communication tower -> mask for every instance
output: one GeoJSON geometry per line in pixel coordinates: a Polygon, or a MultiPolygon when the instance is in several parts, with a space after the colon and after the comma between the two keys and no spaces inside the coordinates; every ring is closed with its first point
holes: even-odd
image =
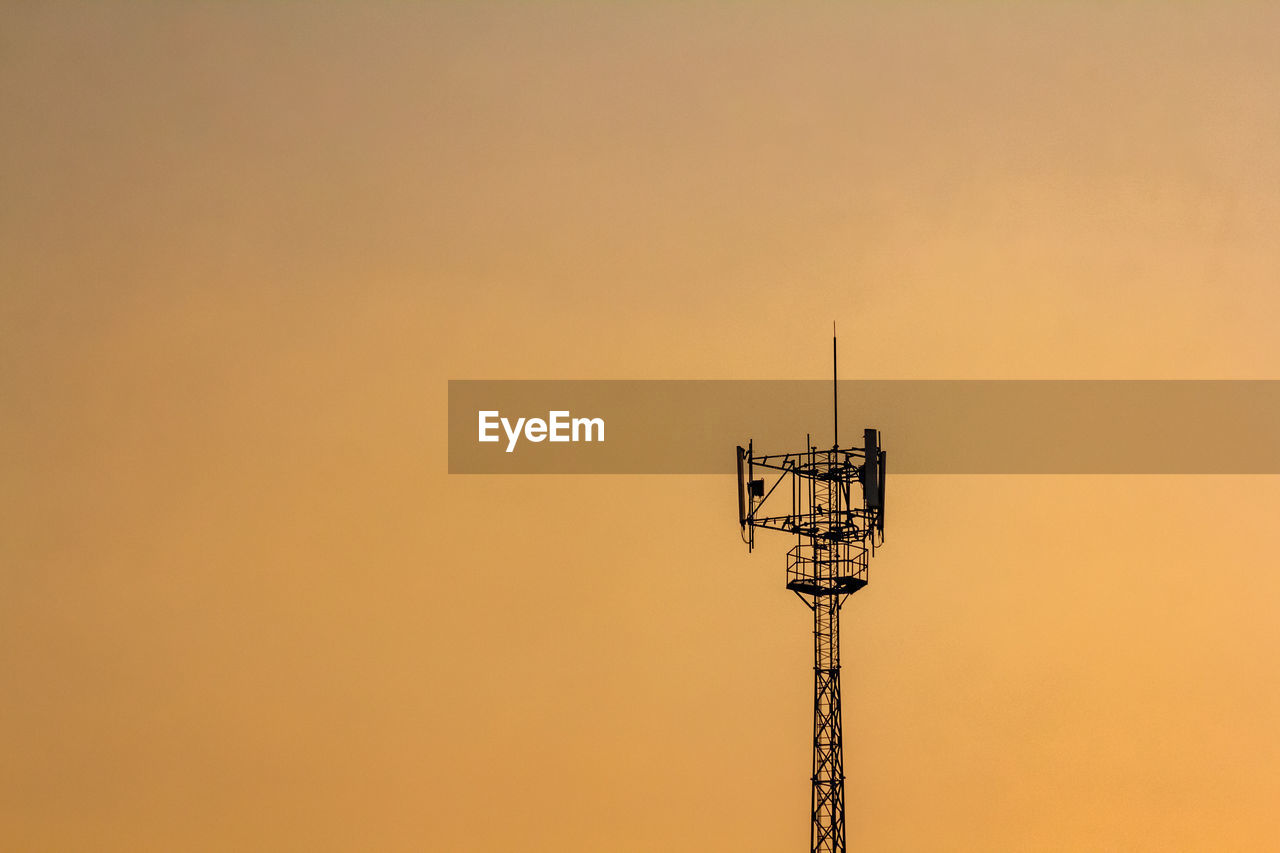
{"type": "Polygon", "coordinates": [[[862,446],[838,446],[838,385],[835,381],[837,345],[833,327],[833,445],[822,451],[807,438],[805,451],[755,455],[752,442],[736,448],[740,526],[749,549],[753,548],[756,529],[776,530],[797,537],[787,556],[786,586],[811,609],[814,619],[814,702],[810,848],[813,853],[844,853],[846,846],[840,679],[839,612],[846,598],[867,585],[870,555],[883,543],[886,461],[877,429],[864,429],[862,446]]]}

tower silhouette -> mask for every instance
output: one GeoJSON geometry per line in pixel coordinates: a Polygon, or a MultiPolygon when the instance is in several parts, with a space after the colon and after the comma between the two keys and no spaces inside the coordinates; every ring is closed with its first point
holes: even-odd
{"type": "MultiPolygon", "coordinates": [[[[812,610],[814,621],[814,699],[810,850],[814,853],[843,853],[846,849],[844,779],[840,685],[839,613],[846,599],[868,583],[869,558],[884,538],[885,456],[877,429],[864,429],[863,446],[840,448],[838,440],[838,384],[833,377],[833,444],[829,450],[820,450],[807,439],[805,451],[756,456],[752,443],[737,449],[739,520],[748,547],[753,549],[756,529],[777,530],[797,537],[787,556],[786,586],[812,610]]],[[[836,339],[833,333],[833,374],[836,370],[836,339]]]]}

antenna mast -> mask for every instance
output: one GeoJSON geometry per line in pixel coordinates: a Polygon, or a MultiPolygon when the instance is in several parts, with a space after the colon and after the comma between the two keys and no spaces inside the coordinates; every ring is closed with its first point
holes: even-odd
{"type": "Polygon", "coordinates": [[[838,448],[838,371],[837,348],[836,323],[833,319],[833,448],[838,448]]]}

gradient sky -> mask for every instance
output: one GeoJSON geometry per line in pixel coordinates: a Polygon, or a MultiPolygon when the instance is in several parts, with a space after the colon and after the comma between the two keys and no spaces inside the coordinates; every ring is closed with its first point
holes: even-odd
{"type": "MultiPolygon", "coordinates": [[[[4,3],[0,9],[0,507],[0,848],[18,851],[787,851],[806,845],[812,686],[809,613],[783,588],[785,537],[747,556],[737,537],[732,477],[449,477],[444,470],[447,378],[822,378],[831,319],[838,320],[845,378],[1279,378],[1280,13],[1274,4],[1054,3],[4,3]]],[[[893,518],[869,586],[845,606],[843,685],[851,851],[1271,850],[1280,832],[1278,477],[914,477],[891,481],[893,518]]]]}

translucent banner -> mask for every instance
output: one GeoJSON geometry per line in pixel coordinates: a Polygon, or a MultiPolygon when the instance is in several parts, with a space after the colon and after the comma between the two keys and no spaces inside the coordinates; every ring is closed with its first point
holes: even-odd
{"type": "MultiPolygon", "coordinates": [[[[852,380],[839,382],[839,445],[858,445],[865,427],[880,429],[892,473],[930,474],[1280,474],[1280,381],[1093,381],[1010,380],[1006,381],[852,380]]],[[[449,382],[449,472],[456,474],[734,474],[735,446],[753,442],[757,454],[830,447],[835,439],[831,381],[635,380],[453,380],[449,382]]]]}

